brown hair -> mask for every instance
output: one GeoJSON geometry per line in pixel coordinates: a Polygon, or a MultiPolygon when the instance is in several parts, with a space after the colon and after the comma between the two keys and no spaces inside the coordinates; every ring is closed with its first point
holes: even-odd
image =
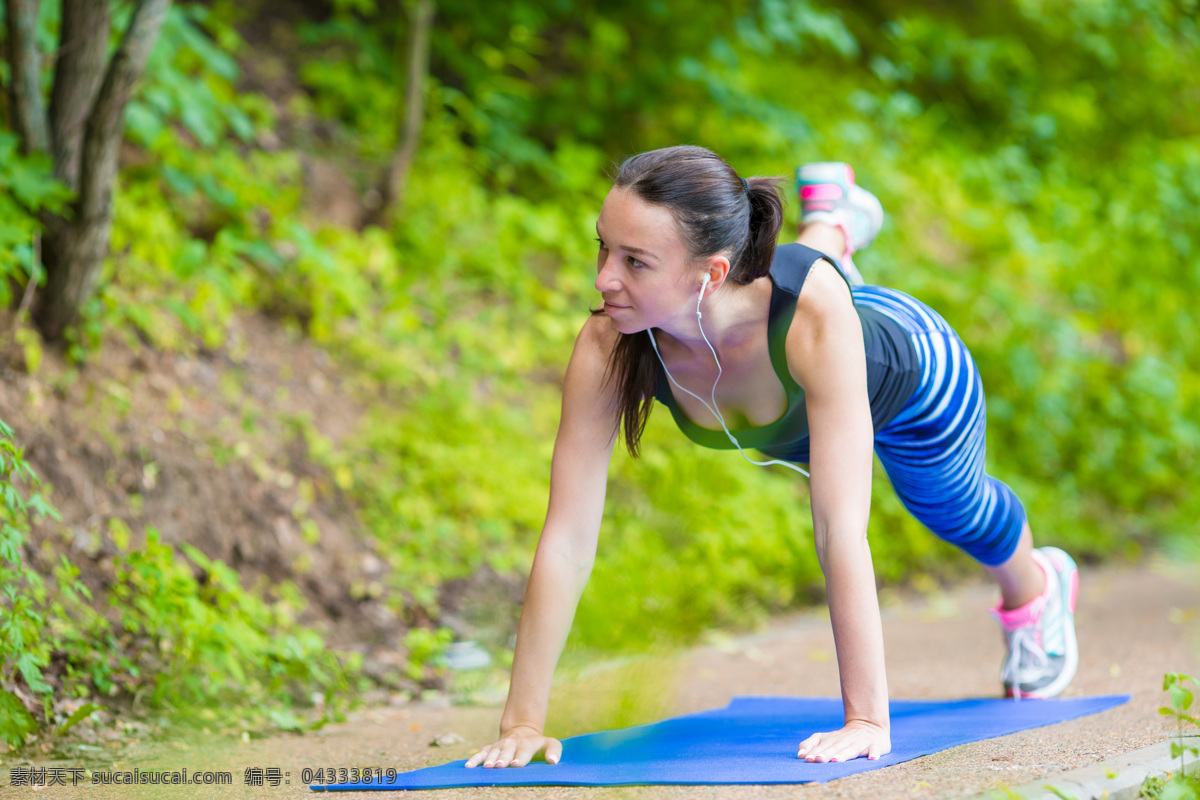
{"type": "MultiPolygon", "coordinates": [[[[743,180],[731,166],[713,152],[698,146],[678,146],[649,151],[626,159],[619,168],[613,187],[629,190],[645,202],[663,206],[672,213],[690,256],[696,260],[726,252],[731,264],[728,280],[745,285],[768,274],[782,223],[782,202],[778,190],[781,179],[757,177],[743,180]]],[[[649,417],[661,368],[645,330],[634,334],[621,334],[610,355],[605,381],[616,380],[626,447],[633,457],[639,456],[639,442],[649,417]]]]}

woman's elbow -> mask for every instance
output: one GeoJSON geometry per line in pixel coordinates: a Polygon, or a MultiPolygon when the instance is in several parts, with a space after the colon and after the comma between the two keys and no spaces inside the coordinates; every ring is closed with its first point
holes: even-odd
{"type": "Polygon", "coordinates": [[[867,547],[867,534],[865,521],[861,522],[841,521],[826,522],[814,521],[813,537],[816,553],[821,566],[824,571],[831,555],[844,552],[849,548],[851,552],[867,547]]]}

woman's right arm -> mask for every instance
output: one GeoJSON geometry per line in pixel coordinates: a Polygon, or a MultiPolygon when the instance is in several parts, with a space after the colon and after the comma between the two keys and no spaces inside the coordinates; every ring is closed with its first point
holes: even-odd
{"type": "Polygon", "coordinates": [[[547,762],[556,763],[561,757],[561,743],[543,735],[553,673],[570,629],[575,610],[593,566],[606,491],[608,467],[617,432],[617,409],[615,388],[603,380],[617,335],[606,317],[595,315],[586,321],[576,341],[564,382],[562,412],[552,460],[549,505],[527,586],[517,634],[508,700],[500,724],[500,738],[471,757],[465,766],[505,767],[526,765],[537,753],[545,749],[547,762]]]}

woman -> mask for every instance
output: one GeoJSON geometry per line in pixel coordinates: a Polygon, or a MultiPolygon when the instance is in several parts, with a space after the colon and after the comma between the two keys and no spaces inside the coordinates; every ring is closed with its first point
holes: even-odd
{"type": "Polygon", "coordinates": [[[1002,624],[1009,650],[1001,675],[1009,697],[1051,696],[1064,690],[1074,675],[1077,659],[1072,620],[1078,576],[1072,559],[1056,548],[1033,549],[1023,507],[1009,487],[984,474],[984,399],[978,374],[961,340],[935,312],[903,293],[875,286],[852,287],[828,252],[847,256],[873,239],[883,216],[875,198],[858,186],[845,164],[808,165],[799,171],[803,226],[798,244],[774,247],[783,221],[777,178],[743,179],[717,155],[698,147],[674,147],[636,155],[624,163],[598,217],[598,288],[605,304],[584,323],[567,369],[560,426],[554,449],[548,514],[534,560],[519,626],[510,689],[498,740],[470,758],[465,766],[524,766],[541,750],[550,764],[561,759],[562,744],[543,733],[553,670],[594,560],[611,452],[622,424],[626,446],[634,453],[654,399],[666,403],[686,436],[708,447],[753,447],[790,465],[808,463],[815,543],[826,582],[845,712],[841,730],[812,733],[799,744],[798,757],[818,762],[880,757],[891,750],[882,632],[867,532],[874,449],[905,506],[929,529],[974,556],[997,579],[1002,601],[992,612],[1002,624]]]}

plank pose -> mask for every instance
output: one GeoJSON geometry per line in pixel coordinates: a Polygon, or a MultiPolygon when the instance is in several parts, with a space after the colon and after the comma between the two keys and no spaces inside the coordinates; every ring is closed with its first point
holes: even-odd
{"type": "Polygon", "coordinates": [[[995,576],[1002,600],[993,610],[1009,647],[1002,669],[1003,690],[1011,697],[1049,697],[1066,689],[1078,661],[1073,618],[1078,577],[1074,561],[1057,547],[1034,548],[1023,505],[1009,487],[984,473],[985,404],[981,381],[970,354],[950,326],[928,306],[896,290],[863,284],[849,256],[875,238],[884,216],[876,198],[856,184],[847,164],[808,164],[797,170],[803,221],[798,243],[775,247],[783,220],[778,178],[741,178],[726,162],[704,148],[683,146],[645,152],[624,162],[598,216],[597,287],[605,303],[583,325],[567,369],[560,425],[554,449],[548,512],[532,568],[518,630],[511,683],[497,741],[476,753],[465,766],[523,766],[542,750],[548,763],[561,759],[562,743],[543,734],[552,676],[595,557],[612,448],[623,425],[625,443],[634,453],[654,400],[665,403],[685,435],[706,448],[753,447],[794,470],[808,464],[815,544],[826,582],[845,713],[841,730],[811,733],[798,746],[798,757],[818,762],[880,757],[891,749],[882,630],[867,531],[874,450],[905,507],[935,534],[965,550],[995,576]]]}

